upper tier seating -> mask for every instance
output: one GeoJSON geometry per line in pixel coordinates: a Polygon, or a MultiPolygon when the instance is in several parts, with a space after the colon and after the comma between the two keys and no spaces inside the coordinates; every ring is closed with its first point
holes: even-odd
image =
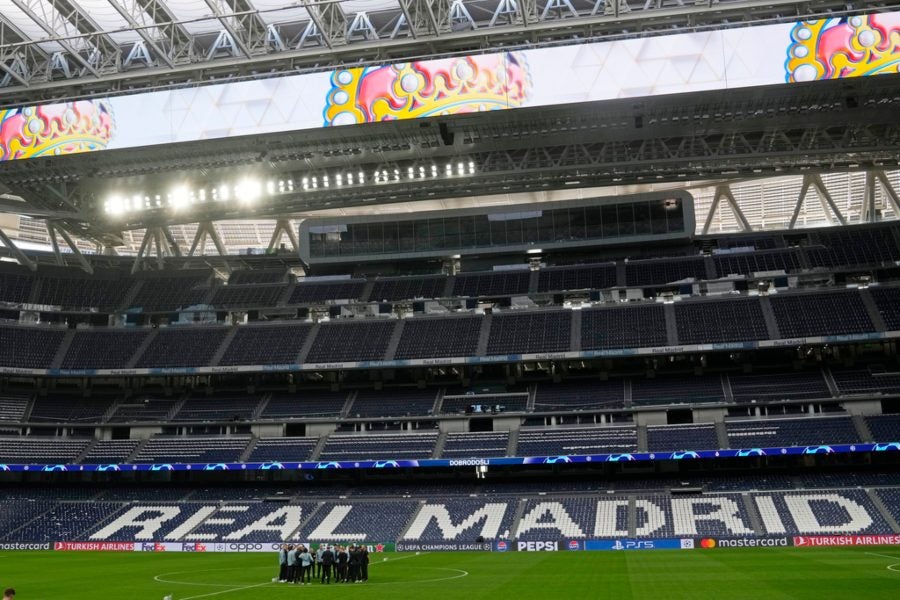
{"type": "Polygon", "coordinates": [[[306,363],[325,363],[330,362],[383,360],[397,321],[389,318],[389,320],[381,320],[322,323],[306,359],[306,363]]]}
{"type": "Polygon", "coordinates": [[[260,438],[246,462],[295,461],[299,462],[309,460],[318,442],[318,438],[298,437],[288,437],[284,438],[260,438]]]}
{"type": "Polygon", "coordinates": [[[221,286],[217,288],[211,301],[212,305],[218,308],[249,307],[273,307],[277,305],[279,300],[286,291],[286,285],[235,285],[231,284],[226,286],[221,286]]]}
{"type": "Polygon", "coordinates": [[[771,501],[760,502],[762,494],[754,494],[759,512],[764,524],[772,524],[783,530],[768,531],[771,534],[786,532],[790,534],[802,533],[806,534],[823,533],[828,534],[890,532],[889,527],[864,490],[852,490],[848,489],[837,492],[824,491],[818,492],[790,492],[782,494],[764,494],[771,497],[771,501]],[[866,526],[856,520],[853,514],[849,513],[846,506],[848,502],[861,508],[868,516],[866,526]]]}
{"type": "Polygon", "coordinates": [[[809,417],[798,419],[775,419],[763,421],[732,421],[727,423],[728,438],[732,448],[757,448],[791,446],[816,446],[826,444],[849,444],[861,442],[850,417],[809,417]]]}
{"type": "Polygon", "coordinates": [[[523,412],[527,409],[528,393],[496,394],[481,394],[445,395],[441,402],[440,413],[445,414],[457,414],[466,412],[470,406],[482,406],[481,410],[476,412],[489,412],[495,407],[500,405],[500,412],[523,412]]]}
{"type": "Polygon", "coordinates": [[[537,385],[534,407],[534,411],[579,410],[591,410],[599,408],[624,408],[624,380],[620,379],[606,381],[590,379],[592,380],[570,380],[558,383],[541,383],[537,385]]]}
{"type": "Polygon", "coordinates": [[[243,269],[232,271],[228,280],[229,285],[241,285],[270,284],[281,283],[285,282],[286,276],[286,271],[282,268],[280,269],[243,269]]]}
{"type": "Polygon", "coordinates": [[[571,311],[533,311],[519,314],[511,313],[495,314],[492,320],[487,349],[487,355],[520,353],[518,354],[549,352],[565,352],[570,350],[571,342],[571,311]]]}
{"type": "Polygon", "coordinates": [[[65,336],[66,331],[62,329],[54,329],[39,327],[1,327],[0,332],[0,365],[9,367],[39,369],[46,369],[50,367],[56,353],[65,336]]]}
{"type": "Polygon", "coordinates": [[[82,539],[82,533],[89,529],[91,525],[103,521],[116,513],[124,506],[120,503],[110,502],[72,502],[58,504],[44,514],[37,514],[31,513],[33,517],[41,517],[30,521],[14,533],[17,539],[44,543],[62,540],[77,540],[82,539]]]}
{"type": "Polygon", "coordinates": [[[486,540],[501,538],[508,539],[515,515],[514,504],[509,502],[496,502],[496,499],[481,500],[469,499],[443,499],[439,502],[423,504],[421,511],[405,535],[405,539],[410,539],[419,542],[431,542],[468,541],[480,537],[486,540]],[[496,520],[496,535],[482,535],[484,521],[479,519],[463,529],[458,529],[463,521],[478,512],[484,512],[485,518],[492,522],[496,520]],[[448,527],[438,519],[438,515],[449,515],[451,525],[448,527]]]}
{"type": "Polygon", "coordinates": [[[287,419],[307,417],[317,417],[336,416],[340,415],[348,396],[348,391],[333,392],[324,390],[308,389],[299,389],[296,394],[274,394],[264,408],[259,418],[266,419],[287,419]]]}
{"type": "Polygon", "coordinates": [[[476,354],[483,321],[481,317],[457,317],[455,318],[426,318],[405,320],[401,337],[395,356],[396,359],[447,357],[468,357],[476,354]]]}
{"type": "Polygon", "coordinates": [[[81,330],[77,331],[62,361],[62,369],[115,369],[127,367],[130,361],[141,345],[147,338],[151,330],[147,329],[124,330],[118,329],[81,330]]]}
{"type": "Polygon", "coordinates": [[[156,311],[165,312],[202,304],[210,291],[208,286],[211,279],[211,273],[194,271],[182,276],[147,277],[141,280],[141,285],[129,306],[140,308],[145,312],[156,311]]]}
{"type": "MultiPolygon", "coordinates": [[[[530,499],[526,501],[522,519],[518,522],[516,531],[511,534],[519,540],[531,541],[535,540],[584,538],[593,531],[597,509],[597,498],[584,497],[586,498],[550,498],[530,499]],[[560,523],[554,516],[563,513],[570,517],[560,523]]],[[[622,510],[623,518],[617,521],[627,531],[627,512],[622,510]]]]}
{"type": "Polygon", "coordinates": [[[229,332],[229,328],[221,327],[203,327],[171,328],[160,329],[158,335],[154,338],[138,360],[137,367],[142,368],[186,367],[195,367],[209,365],[213,357],[229,332]]]}
{"type": "Polygon", "coordinates": [[[900,288],[887,288],[871,287],[869,291],[883,320],[888,331],[895,331],[900,330],[900,288]]]}
{"type": "Polygon", "coordinates": [[[379,390],[359,390],[350,408],[348,417],[381,417],[425,415],[430,414],[437,396],[437,388],[431,388],[421,389],[404,387],[390,387],[379,390]]]}
{"type": "Polygon", "coordinates": [[[347,541],[348,533],[357,534],[365,531],[365,540],[395,540],[399,539],[405,527],[419,507],[419,502],[407,500],[395,500],[390,502],[376,502],[344,501],[326,502],[317,510],[311,519],[301,529],[297,539],[313,539],[337,543],[347,541]]]}
{"type": "Polygon", "coordinates": [[[368,460],[403,459],[426,459],[431,457],[438,436],[437,432],[405,434],[382,433],[366,435],[346,435],[334,434],[329,437],[319,457],[320,461],[368,460]]]}
{"type": "Polygon", "coordinates": [[[582,311],[581,342],[581,350],[602,350],[609,349],[655,347],[667,345],[667,338],[664,309],[662,305],[647,305],[618,308],[587,309],[582,311]]]}
{"type": "Polygon", "coordinates": [[[126,295],[134,282],[123,275],[118,273],[103,275],[99,273],[93,276],[42,277],[35,303],[45,305],[59,306],[76,309],[86,309],[95,308],[105,310],[114,310],[119,308],[125,300],[126,295]]]}
{"type": "Polygon", "coordinates": [[[109,419],[109,423],[142,422],[165,422],[178,402],[178,399],[139,398],[119,401],[109,419]]]}
{"type": "Polygon", "coordinates": [[[867,369],[832,370],[832,375],[838,389],[839,395],[844,396],[850,395],[895,394],[900,393],[900,372],[887,372],[874,369],[867,369]]]}
{"type": "Polygon", "coordinates": [[[289,305],[323,303],[338,300],[359,300],[366,286],[366,280],[352,280],[320,281],[314,282],[298,281],[288,301],[289,305]]]}
{"type": "Polygon", "coordinates": [[[30,417],[30,421],[37,422],[84,423],[99,423],[112,406],[114,401],[108,398],[84,398],[76,396],[51,396],[36,398],[30,417]]]}
{"type": "Polygon", "coordinates": [[[773,295],[770,301],[780,333],[782,338],[832,335],[871,332],[875,330],[858,292],[849,291],[814,294],[786,295],[773,295]]]}
{"type": "Polygon", "coordinates": [[[475,297],[523,295],[528,293],[531,272],[527,270],[501,271],[486,273],[463,273],[456,275],[453,287],[453,295],[460,297],[475,297]]]}
{"type": "Polygon", "coordinates": [[[207,438],[203,437],[151,437],[138,453],[133,462],[138,463],[221,463],[236,462],[249,443],[250,438],[245,436],[207,438]]]}
{"type": "Polygon", "coordinates": [[[637,448],[637,434],[633,427],[598,427],[579,429],[522,429],[519,434],[516,456],[546,456],[635,452],[637,448]]]}
{"type": "Polygon", "coordinates": [[[18,304],[28,302],[31,294],[32,288],[35,278],[29,275],[24,274],[6,273],[0,273],[0,302],[5,302],[18,304]]]}
{"type": "Polygon", "coordinates": [[[19,464],[60,464],[73,463],[88,445],[90,440],[86,438],[72,438],[47,440],[37,437],[17,437],[13,438],[0,438],[0,463],[19,464]]]}
{"type": "Polygon", "coordinates": [[[663,376],[652,378],[632,378],[632,402],[634,406],[661,404],[716,402],[724,402],[724,393],[720,375],[706,375],[704,376],[692,376],[670,377],[663,376]]]}
{"type": "Polygon", "coordinates": [[[264,325],[239,327],[218,364],[221,366],[285,364],[296,364],[300,351],[312,328],[309,323],[299,325],[264,325]]]}
{"type": "Polygon", "coordinates": [[[866,418],[865,420],[873,437],[875,442],[882,443],[900,442],[900,415],[896,414],[891,415],[871,416],[866,418]]]}
{"type": "Polygon", "coordinates": [[[139,440],[100,440],[95,443],[81,459],[82,464],[121,464],[126,462],[129,457],[136,449],[140,442],[139,440]]]}
{"type": "Polygon", "coordinates": [[[767,339],[768,335],[759,300],[754,298],[695,302],[679,302],[674,305],[679,342],[683,344],[694,344],[749,341],[767,339]]]}
{"type": "Polygon", "coordinates": [[[831,228],[818,232],[814,236],[823,247],[812,247],[805,249],[810,266],[815,267],[831,267],[865,265],[876,265],[900,259],[900,252],[888,228],[869,229],[851,228],[831,228]]]}
{"type": "Polygon", "coordinates": [[[626,263],[626,285],[636,287],[652,285],[659,285],[681,281],[687,279],[701,280],[707,278],[705,263],[703,257],[693,257],[676,260],[630,261],[626,263]]]}
{"type": "Polygon", "coordinates": [[[683,425],[670,425],[648,426],[647,430],[648,452],[716,449],[719,445],[714,424],[685,424],[683,425]]]}
{"type": "Polygon", "coordinates": [[[811,373],[741,374],[729,375],[733,397],[736,402],[770,401],[831,398],[831,393],[821,371],[809,372],[811,373]]]}
{"type": "Polygon", "coordinates": [[[503,457],[507,455],[509,432],[505,431],[472,433],[462,432],[451,432],[447,435],[442,451],[441,458],[447,458],[503,457]]]}
{"type": "Polygon", "coordinates": [[[713,257],[717,275],[721,278],[731,275],[743,275],[748,276],[754,273],[778,271],[793,272],[801,267],[799,250],[779,250],[777,251],[734,254],[720,254],[713,257]]]}
{"type": "Polygon", "coordinates": [[[22,422],[29,402],[29,396],[24,394],[2,393],[0,396],[0,421],[22,422]]]}
{"type": "Polygon", "coordinates": [[[200,396],[188,398],[172,420],[184,422],[188,421],[211,422],[246,420],[250,419],[259,403],[258,397],[237,394],[233,395],[221,394],[209,397],[200,396]]]}
{"type": "Polygon", "coordinates": [[[447,278],[443,276],[432,276],[428,277],[408,277],[392,279],[379,279],[375,280],[369,300],[375,302],[390,302],[408,299],[430,299],[443,297],[447,282],[447,278]]]}
{"type": "Polygon", "coordinates": [[[598,265],[588,265],[568,267],[546,268],[539,270],[538,291],[545,292],[575,290],[595,290],[616,287],[616,267],[613,263],[598,265]]]}

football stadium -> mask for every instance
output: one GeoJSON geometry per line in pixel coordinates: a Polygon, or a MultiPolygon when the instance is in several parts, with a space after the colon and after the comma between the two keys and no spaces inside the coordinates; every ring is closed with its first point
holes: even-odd
{"type": "Polygon", "coordinates": [[[0,587],[4,600],[375,598],[630,598],[753,599],[898,598],[900,576],[900,2],[829,0],[0,0],[0,587]]]}

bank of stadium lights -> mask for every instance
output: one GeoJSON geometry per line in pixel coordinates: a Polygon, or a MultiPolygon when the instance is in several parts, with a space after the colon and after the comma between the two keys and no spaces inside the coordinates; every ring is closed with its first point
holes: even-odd
{"type": "MultiPolygon", "coordinates": [[[[138,195],[113,194],[104,201],[103,208],[106,215],[115,216],[139,213],[152,210],[168,209],[176,212],[187,210],[194,206],[230,203],[251,206],[268,197],[275,197],[297,191],[310,192],[329,189],[363,185],[367,183],[385,184],[441,178],[441,168],[434,163],[425,165],[412,165],[405,168],[375,169],[368,175],[363,171],[349,171],[305,176],[296,180],[292,178],[272,179],[265,181],[255,178],[245,178],[235,182],[208,187],[194,188],[185,184],[176,185],[164,194],[138,195]]],[[[443,177],[452,178],[475,175],[475,165],[473,161],[446,162],[443,171],[443,177]]]]}

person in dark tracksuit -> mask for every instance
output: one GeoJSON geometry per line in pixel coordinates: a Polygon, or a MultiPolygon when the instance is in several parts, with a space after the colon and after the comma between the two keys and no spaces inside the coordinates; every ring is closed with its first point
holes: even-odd
{"type": "Polygon", "coordinates": [[[331,547],[326,547],[325,551],[322,554],[322,572],[320,582],[330,584],[331,582],[332,572],[335,561],[335,556],[331,547]]]}
{"type": "Polygon", "coordinates": [[[325,544],[320,544],[318,548],[314,554],[315,562],[315,577],[320,579],[322,572],[322,557],[325,548],[325,544]]]}
{"type": "Polygon", "coordinates": [[[347,582],[348,558],[349,558],[346,547],[340,545],[337,550],[337,570],[336,581],[343,582],[347,582]]]}
{"type": "Polygon", "coordinates": [[[361,546],[360,573],[360,579],[364,582],[368,581],[368,576],[369,554],[367,546],[361,546]]]}
{"type": "Polygon", "coordinates": [[[348,573],[348,581],[356,583],[358,579],[360,567],[360,554],[358,549],[355,545],[351,545],[349,550],[348,573]]]}
{"type": "Polygon", "coordinates": [[[279,552],[279,570],[278,581],[283,582],[287,581],[287,545],[283,544],[279,552]]]}

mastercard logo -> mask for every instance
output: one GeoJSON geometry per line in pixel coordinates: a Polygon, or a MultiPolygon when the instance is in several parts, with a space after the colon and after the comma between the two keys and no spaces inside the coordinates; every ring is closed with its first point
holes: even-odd
{"type": "Polygon", "coordinates": [[[700,547],[708,549],[715,548],[717,544],[716,540],[709,538],[705,538],[700,541],[700,547]]]}

